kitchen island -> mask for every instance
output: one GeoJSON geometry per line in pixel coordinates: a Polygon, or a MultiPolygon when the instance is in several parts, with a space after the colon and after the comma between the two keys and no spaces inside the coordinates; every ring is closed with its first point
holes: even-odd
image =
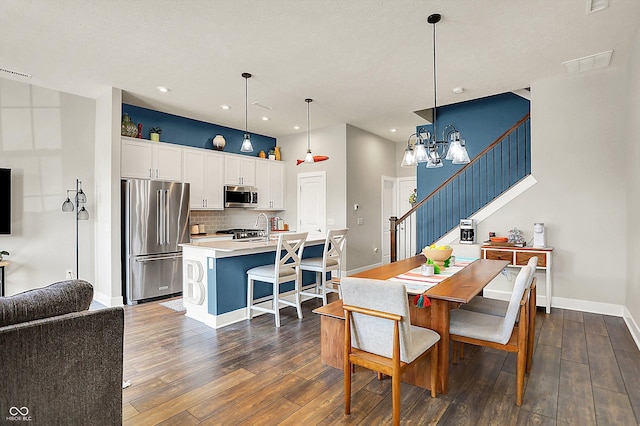
{"type": "MultiPolygon", "coordinates": [[[[195,242],[181,245],[183,253],[183,303],[186,309],[186,315],[214,328],[219,328],[242,320],[247,319],[246,301],[247,297],[247,271],[253,267],[275,263],[275,254],[277,246],[277,238],[268,241],[262,240],[253,241],[239,240],[220,240],[204,242],[195,242]]],[[[308,236],[302,258],[322,257],[325,236],[308,236]]],[[[268,284],[256,282],[253,299],[262,302],[267,306],[271,304],[272,287],[268,284]]],[[[303,272],[303,286],[315,283],[315,272],[303,272]]],[[[281,293],[285,295],[293,293],[294,282],[281,285],[281,293]]]]}

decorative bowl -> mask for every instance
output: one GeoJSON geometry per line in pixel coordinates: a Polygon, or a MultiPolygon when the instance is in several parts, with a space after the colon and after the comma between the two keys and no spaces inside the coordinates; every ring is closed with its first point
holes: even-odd
{"type": "Polygon", "coordinates": [[[451,255],[453,251],[453,248],[443,249],[432,249],[426,246],[422,251],[425,257],[432,260],[432,261],[440,266],[444,266],[444,261],[448,259],[451,255]]]}
{"type": "Polygon", "coordinates": [[[508,238],[506,237],[490,237],[491,242],[507,242],[508,240],[508,238]]]}

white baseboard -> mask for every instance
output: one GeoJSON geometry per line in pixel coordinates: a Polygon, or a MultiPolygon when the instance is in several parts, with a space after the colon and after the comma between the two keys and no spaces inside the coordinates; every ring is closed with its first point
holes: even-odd
{"type": "Polygon", "coordinates": [[[93,299],[99,303],[107,307],[111,307],[122,306],[124,305],[123,296],[111,297],[99,292],[94,292],[93,299]]]}
{"type": "MultiPolygon", "coordinates": [[[[554,297],[553,296],[551,306],[554,308],[566,309],[614,316],[623,317],[623,311],[624,307],[620,305],[573,299],[554,297]]],[[[501,290],[494,290],[485,288],[483,293],[486,297],[495,299],[509,301],[512,292],[501,290]]],[[[545,295],[537,295],[536,305],[540,307],[545,306],[546,300],[545,295]]]]}
{"type": "Polygon", "coordinates": [[[350,270],[346,271],[345,277],[346,276],[348,276],[361,272],[377,267],[382,266],[381,262],[373,264],[367,266],[350,270]]]}
{"type": "Polygon", "coordinates": [[[624,313],[623,318],[639,350],[640,348],[640,328],[635,320],[626,306],[624,308],[624,313]]]}

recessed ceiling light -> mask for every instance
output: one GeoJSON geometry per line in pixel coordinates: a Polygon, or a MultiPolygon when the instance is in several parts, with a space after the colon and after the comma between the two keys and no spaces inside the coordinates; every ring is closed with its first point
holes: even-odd
{"type": "Polygon", "coordinates": [[[162,86],[158,86],[157,88],[160,92],[165,93],[169,92],[170,90],[169,88],[162,86]]]}
{"type": "Polygon", "coordinates": [[[295,131],[296,130],[300,129],[300,126],[296,125],[297,126],[294,126],[295,131]]]}
{"type": "Polygon", "coordinates": [[[464,89],[461,87],[455,87],[457,88],[453,88],[452,91],[455,94],[459,94],[463,93],[464,89]]]}
{"type": "Polygon", "coordinates": [[[230,106],[226,105],[220,105],[220,107],[224,110],[229,110],[230,108],[230,106]]]}
{"type": "Polygon", "coordinates": [[[269,119],[269,117],[263,116],[262,119],[264,121],[268,121],[269,119]]]}
{"type": "Polygon", "coordinates": [[[390,132],[394,133],[398,130],[394,128],[393,128],[389,130],[391,131],[390,132]]]}

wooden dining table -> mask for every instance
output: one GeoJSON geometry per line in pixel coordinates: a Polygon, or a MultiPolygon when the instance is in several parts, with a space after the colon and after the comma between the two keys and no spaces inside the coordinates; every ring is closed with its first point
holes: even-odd
{"type": "MultiPolygon", "coordinates": [[[[449,332],[450,310],[456,308],[462,303],[467,303],[474,297],[508,265],[509,261],[480,259],[471,263],[458,272],[423,292],[431,302],[431,307],[419,308],[409,300],[411,323],[418,326],[429,328],[439,333],[441,337],[438,358],[438,393],[448,394],[448,371],[450,344],[449,332]]],[[[341,299],[313,311],[321,315],[321,352],[322,362],[342,369],[344,333],[344,313],[341,299]]],[[[412,257],[351,275],[351,277],[387,280],[409,271],[425,263],[426,259],[421,253],[412,257]]],[[[430,364],[425,362],[405,374],[404,381],[427,388],[430,386],[430,364]]]]}

